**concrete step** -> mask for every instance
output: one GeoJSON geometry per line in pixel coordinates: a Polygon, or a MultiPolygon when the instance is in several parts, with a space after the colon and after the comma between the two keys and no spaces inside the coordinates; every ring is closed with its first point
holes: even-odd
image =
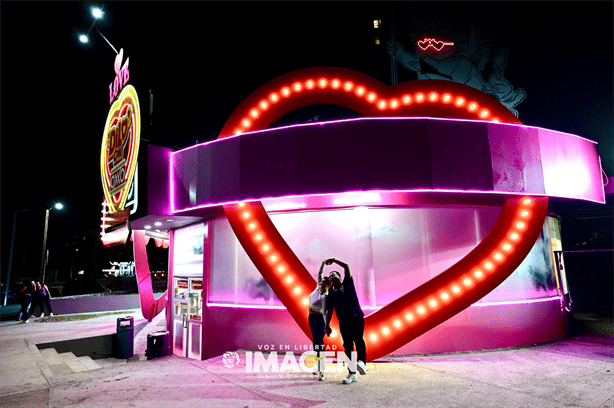
{"type": "Polygon", "coordinates": [[[58,352],[53,348],[48,348],[40,350],[40,352],[45,359],[52,358],[61,358],[58,356],[58,352]]]}
{"type": "Polygon", "coordinates": [[[101,365],[100,365],[89,356],[80,356],[82,357],[78,357],[78,361],[85,366],[88,370],[92,370],[101,368],[101,365]]]}
{"type": "Polygon", "coordinates": [[[66,352],[62,353],[59,353],[58,356],[64,361],[70,361],[75,360],[78,358],[71,352],[66,352]]]}
{"type": "Polygon", "coordinates": [[[128,359],[107,358],[101,358],[103,359],[98,359],[94,360],[95,362],[103,368],[110,367],[118,365],[127,364],[128,359]]]}

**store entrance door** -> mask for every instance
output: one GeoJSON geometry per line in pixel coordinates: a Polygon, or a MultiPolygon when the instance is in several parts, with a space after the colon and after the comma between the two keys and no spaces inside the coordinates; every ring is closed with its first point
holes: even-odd
{"type": "Polygon", "coordinates": [[[203,278],[182,277],[178,276],[173,278],[173,354],[180,356],[201,360],[202,358],[202,326],[203,278]]]}

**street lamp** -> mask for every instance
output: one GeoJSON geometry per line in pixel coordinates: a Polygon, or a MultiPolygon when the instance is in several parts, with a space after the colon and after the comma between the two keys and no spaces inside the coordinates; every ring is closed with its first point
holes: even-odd
{"type": "Polygon", "coordinates": [[[63,208],[63,204],[57,202],[53,207],[46,209],[45,225],[44,229],[43,244],[42,254],[41,269],[41,284],[44,284],[46,268],[47,259],[46,254],[47,238],[48,228],[48,224],[50,211],[54,208],[60,210],[63,208]]]}
{"type": "Polygon", "coordinates": [[[92,14],[94,17],[94,21],[90,27],[87,34],[81,34],[79,35],[79,39],[82,43],[86,43],[89,41],[88,36],[91,31],[92,28],[95,28],[96,30],[101,36],[111,47],[115,52],[117,54],[119,53],[118,52],[115,48],[105,36],[95,27],[94,26],[96,22],[98,19],[103,17],[104,13],[101,8],[92,8],[92,14]]]}

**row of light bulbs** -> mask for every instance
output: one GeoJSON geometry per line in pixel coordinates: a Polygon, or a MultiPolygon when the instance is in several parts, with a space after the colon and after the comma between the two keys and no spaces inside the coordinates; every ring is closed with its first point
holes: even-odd
{"type": "Polygon", "coordinates": [[[420,103],[429,102],[434,103],[439,102],[460,108],[466,108],[469,112],[476,113],[478,119],[490,120],[494,122],[499,122],[498,118],[491,117],[489,110],[484,108],[480,108],[479,103],[468,101],[464,96],[454,96],[449,93],[440,94],[436,92],[418,92],[414,94],[405,94],[400,98],[380,99],[376,93],[369,90],[363,86],[356,86],[353,82],[322,78],[316,81],[311,79],[301,82],[296,82],[289,86],[282,87],[279,92],[274,92],[269,95],[268,99],[264,99],[258,103],[258,105],[250,109],[248,115],[240,120],[240,126],[234,130],[234,134],[240,134],[249,130],[255,120],[273,104],[277,103],[283,98],[289,97],[293,94],[298,93],[304,90],[310,91],[319,89],[323,90],[329,88],[336,90],[343,90],[347,92],[354,92],[357,97],[365,97],[369,103],[376,103],[378,108],[383,111],[387,109],[395,110],[402,106],[408,106],[414,103],[420,103]]]}

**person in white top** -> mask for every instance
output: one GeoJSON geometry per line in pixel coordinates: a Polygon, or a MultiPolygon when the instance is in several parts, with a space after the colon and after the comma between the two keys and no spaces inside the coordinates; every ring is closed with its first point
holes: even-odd
{"type": "Polygon", "coordinates": [[[322,277],[325,264],[325,260],[321,266],[318,275],[318,281],[316,289],[309,295],[309,323],[312,335],[313,345],[314,351],[318,354],[316,359],[318,366],[317,373],[320,381],[324,381],[324,363],[323,359],[324,347],[325,323],[326,299],[330,285],[330,281],[328,277],[322,277]]]}

